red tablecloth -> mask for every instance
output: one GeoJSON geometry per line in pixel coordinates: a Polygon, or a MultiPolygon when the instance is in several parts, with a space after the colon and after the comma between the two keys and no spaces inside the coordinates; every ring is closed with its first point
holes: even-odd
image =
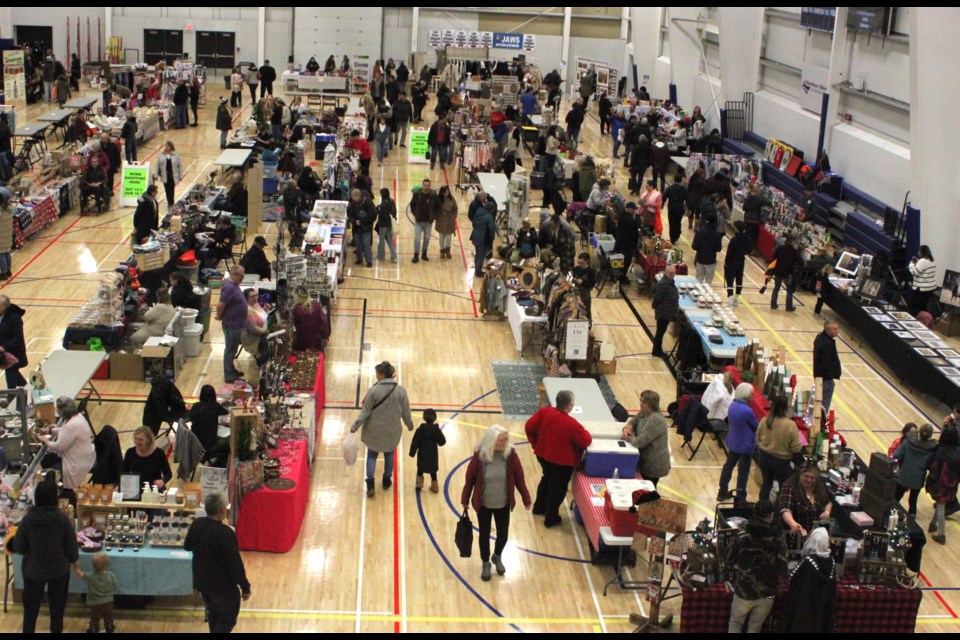
{"type": "Polygon", "coordinates": [[[236,526],[236,532],[240,549],[250,551],[265,551],[283,553],[289,551],[295,543],[301,527],[308,499],[310,479],[309,464],[307,453],[307,440],[281,440],[274,456],[281,458],[281,465],[287,469],[281,476],[294,480],[297,486],[289,490],[279,491],[265,488],[249,493],[241,499],[236,526]]]}
{"type": "MultiPolygon", "coordinates": [[[[578,470],[573,476],[573,487],[574,501],[594,550],[599,552],[600,546],[600,528],[609,525],[603,504],[595,505],[592,498],[599,498],[598,491],[605,487],[606,478],[590,477],[578,470]]],[[[639,480],[643,479],[639,473],[634,476],[639,480]]]]}
{"type": "MultiPolygon", "coordinates": [[[[634,257],[634,262],[644,271],[644,282],[652,284],[656,282],[655,276],[666,269],[666,261],[663,259],[650,257],[642,253],[638,247],[634,257]]],[[[677,275],[688,275],[687,266],[684,262],[676,265],[677,275]]]]}
{"type": "Polygon", "coordinates": [[[777,237],[770,233],[764,225],[760,225],[758,230],[757,247],[758,252],[769,262],[773,260],[773,255],[777,245],[777,237]]]}
{"type": "MultiPolygon", "coordinates": [[[[835,623],[835,633],[913,633],[923,592],[918,589],[909,590],[900,588],[867,587],[859,585],[853,578],[839,581],[837,588],[835,623]]],[[[722,583],[702,590],[682,589],[683,598],[681,610],[680,633],[727,633],[733,593],[722,583]]],[[[765,624],[766,629],[778,618],[787,594],[787,584],[784,580],[774,603],[773,611],[765,624]]]]}

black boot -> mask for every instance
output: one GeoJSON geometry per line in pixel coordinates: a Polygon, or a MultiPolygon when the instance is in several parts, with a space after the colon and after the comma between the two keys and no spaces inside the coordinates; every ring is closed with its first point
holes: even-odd
{"type": "Polygon", "coordinates": [[[110,634],[114,633],[115,631],[115,627],[113,622],[109,621],[105,621],[105,633],[110,634]]]}
{"type": "Polygon", "coordinates": [[[366,494],[368,498],[373,498],[375,494],[375,486],[374,479],[370,478],[366,479],[367,494],[366,494]]]}
{"type": "Polygon", "coordinates": [[[382,479],[382,486],[384,490],[387,490],[391,488],[392,484],[392,479],[388,476],[384,476],[382,479]]]}
{"type": "Polygon", "coordinates": [[[86,633],[93,634],[98,634],[99,632],[99,624],[94,625],[92,621],[88,626],[86,633]]]}

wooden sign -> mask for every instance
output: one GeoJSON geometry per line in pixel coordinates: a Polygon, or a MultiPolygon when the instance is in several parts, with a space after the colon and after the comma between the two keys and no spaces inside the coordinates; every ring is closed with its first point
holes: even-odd
{"type": "Polygon", "coordinates": [[[684,533],[686,529],[687,505],[682,502],[662,498],[658,500],[643,504],[637,505],[637,518],[636,532],[646,535],[652,536],[659,532],[671,533],[677,535],[684,533]]]}

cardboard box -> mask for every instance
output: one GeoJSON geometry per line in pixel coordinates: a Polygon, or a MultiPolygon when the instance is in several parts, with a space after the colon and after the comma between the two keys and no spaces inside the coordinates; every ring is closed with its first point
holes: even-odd
{"type": "Polygon", "coordinates": [[[175,380],[177,372],[175,366],[173,350],[171,347],[159,346],[145,346],[142,350],[141,354],[144,365],[144,380],[151,383],[157,378],[163,376],[168,376],[175,380]]]}
{"type": "Polygon", "coordinates": [[[137,381],[140,382],[144,381],[145,372],[144,367],[144,360],[142,356],[137,354],[118,351],[110,353],[110,379],[115,380],[137,381]]]}
{"type": "Polygon", "coordinates": [[[611,375],[616,374],[617,364],[616,360],[608,361],[600,360],[598,364],[598,369],[599,373],[606,375],[611,375]]]}

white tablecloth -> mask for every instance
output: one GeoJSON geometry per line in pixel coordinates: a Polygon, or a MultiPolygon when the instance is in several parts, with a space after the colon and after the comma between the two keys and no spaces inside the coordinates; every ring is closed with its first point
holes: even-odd
{"type": "Polygon", "coordinates": [[[529,316],[525,312],[519,305],[513,296],[509,295],[506,301],[508,321],[514,336],[517,351],[522,353],[524,345],[523,340],[523,329],[524,325],[532,326],[537,324],[546,325],[548,319],[546,315],[536,316],[529,316]]]}
{"type": "Polygon", "coordinates": [[[543,381],[548,403],[553,407],[557,392],[565,390],[572,391],[575,397],[574,402],[574,408],[570,415],[582,423],[587,421],[611,423],[616,422],[601,391],[597,382],[589,378],[557,378],[545,377],[543,381]]]}

